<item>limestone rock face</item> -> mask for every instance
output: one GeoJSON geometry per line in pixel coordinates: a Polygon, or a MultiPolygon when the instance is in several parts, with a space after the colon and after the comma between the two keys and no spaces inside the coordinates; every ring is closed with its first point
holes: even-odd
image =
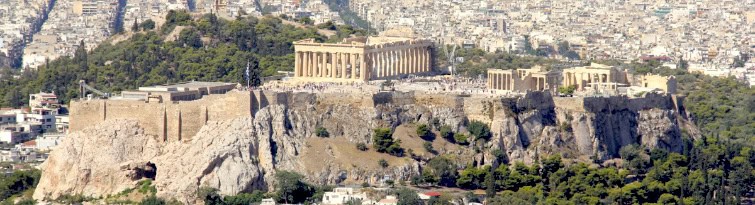
{"type": "Polygon", "coordinates": [[[541,93],[529,94],[523,98],[463,98],[451,96],[417,96],[410,93],[381,93],[371,97],[372,102],[361,104],[341,103],[331,97],[326,99],[316,94],[290,93],[278,96],[280,103],[262,106],[251,116],[228,120],[207,122],[191,140],[162,142],[159,137],[146,135],[138,123],[127,119],[107,121],[72,134],[52,152],[44,167],[40,183],[34,194],[35,199],[53,199],[63,194],[81,194],[94,197],[117,193],[133,186],[140,180],[153,177],[158,196],[190,201],[200,187],[206,186],[218,189],[221,194],[228,195],[255,189],[271,189],[275,182],[274,176],[277,170],[290,170],[302,173],[309,182],[317,184],[360,184],[364,182],[377,185],[385,179],[406,180],[420,173],[426,162],[408,157],[397,157],[373,151],[371,147],[372,129],[384,127],[394,130],[394,137],[402,139],[401,146],[413,150],[418,158],[428,159],[439,154],[451,154],[460,166],[498,163],[501,157],[509,161],[522,161],[532,163],[539,158],[553,154],[560,154],[566,158],[581,160],[608,160],[617,156],[621,147],[632,144],[677,150],[682,138],[676,111],[666,104],[668,98],[658,97],[638,103],[628,99],[554,99],[549,95],[541,93]],[[432,142],[438,153],[427,153],[422,148],[423,140],[413,134],[416,124],[431,124],[435,121],[442,125],[450,125],[455,132],[465,132],[468,122],[478,120],[490,125],[492,136],[487,142],[479,141],[466,145],[453,144],[439,137],[432,142]],[[315,130],[319,127],[326,128],[331,137],[316,137],[315,130]],[[355,143],[365,143],[371,150],[361,152],[355,148],[355,143]],[[388,161],[389,167],[380,167],[377,162],[381,159],[388,161]]]}
{"type": "Polygon", "coordinates": [[[232,121],[208,122],[190,142],[175,142],[171,143],[157,142],[156,137],[144,135],[136,122],[128,120],[112,120],[70,135],[58,148],[54,150],[43,168],[44,173],[34,195],[35,200],[54,199],[63,194],[81,194],[87,196],[100,196],[115,194],[133,186],[139,181],[154,176],[154,183],[158,191],[158,196],[180,199],[191,199],[199,187],[206,186],[217,188],[221,194],[233,194],[258,188],[266,188],[264,177],[265,170],[272,170],[272,167],[260,167],[266,165],[259,163],[258,155],[259,147],[253,131],[251,118],[241,118],[232,121]],[[154,175],[144,174],[153,171],[154,175]]]}
{"type": "Polygon", "coordinates": [[[153,136],[144,135],[142,129],[138,127],[137,122],[126,120],[113,120],[89,128],[81,132],[71,134],[51,153],[49,158],[43,166],[44,173],[34,193],[34,199],[54,199],[63,194],[72,194],[79,193],[85,195],[97,195],[107,193],[116,193],[133,186],[136,182],[132,177],[137,175],[133,168],[137,167],[140,162],[147,162],[160,154],[160,146],[153,136]]]}
{"type": "Polygon", "coordinates": [[[205,186],[217,188],[220,194],[233,194],[243,191],[250,191],[254,189],[266,188],[264,177],[265,170],[273,169],[260,163],[258,158],[259,146],[258,141],[253,131],[251,118],[241,118],[231,121],[208,122],[190,142],[184,143],[171,143],[164,147],[160,155],[151,159],[157,166],[157,176],[154,183],[158,191],[158,196],[162,196],[167,198],[186,199],[193,197],[199,187],[205,186]]]}

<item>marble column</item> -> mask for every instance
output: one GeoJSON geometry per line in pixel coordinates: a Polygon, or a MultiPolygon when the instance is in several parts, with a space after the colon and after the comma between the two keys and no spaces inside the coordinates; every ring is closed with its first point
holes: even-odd
{"type": "Polygon", "coordinates": [[[511,78],[511,74],[505,74],[504,77],[504,90],[510,90],[511,78]]]}
{"type": "Polygon", "coordinates": [[[353,54],[352,53],[348,53],[346,54],[348,57],[348,67],[347,72],[349,77],[348,78],[348,79],[352,79],[355,77],[354,73],[355,67],[355,63],[356,59],[355,59],[353,54]]]}
{"type": "Polygon", "coordinates": [[[408,68],[408,73],[414,73],[414,64],[415,60],[414,59],[414,52],[413,48],[409,48],[408,50],[407,48],[407,52],[408,68]]]}
{"type": "Polygon", "coordinates": [[[313,52],[308,52],[308,62],[307,77],[312,77],[314,76],[315,58],[314,59],[315,53],[313,52]]]}
{"type": "Polygon", "coordinates": [[[378,52],[374,52],[370,54],[371,58],[372,68],[372,73],[373,73],[372,77],[377,78],[381,77],[380,76],[379,56],[379,54],[378,52]]]}
{"type": "Polygon", "coordinates": [[[357,73],[356,71],[358,62],[357,59],[357,54],[352,53],[351,56],[352,57],[350,62],[351,66],[351,79],[357,79],[357,73]]]}
{"type": "Polygon", "coordinates": [[[336,73],[335,71],[336,65],[336,57],[335,53],[329,53],[331,62],[329,66],[329,73],[328,73],[330,78],[334,78],[336,73]]]}
{"type": "Polygon", "coordinates": [[[317,75],[318,66],[319,62],[319,54],[316,52],[312,52],[312,66],[311,70],[312,70],[310,78],[311,77],[316,77],[317,75]]]}
{"type": "Polygon", "coordinates": [[[396,74],[398,75],[402,74],[404,69],[403,62],[403,57],[402,50],[396,50],[397,67],[396,72],[397,70],[396,74]]]}
{"type": "Polygon", "coordinates": [[[345,53],[339,53],[337,54],[339,57],[339,75],[340,73],[339,78],[346,78],[346,58],[344,54],[345,53]]]}
{"type": "Polygon", "coordinates": [[[383,52],[380,52],[380,58],[379,56],[380,61],[380,65],[381,77],[386,77],[387,75],[387,54],[385,51],[381,51],[383,52]]]}
{"type": "Polygon", "coordinates": [[[323,52],[321,58],[322,62],[321,63],[321,68],[320,77],[327,77],[328,75],[328,66],[327,61],[328,57],[327,52],[323,52]]]}
{"type": "Polygon", "coordinates": [[[428,49],[425,49],[424,52],[426,56],[425,62],[426,60],[426,65],[425,72],[427,72],[431,71],[431,58],[430,53],[428,49]]]}
{"type": "Polygon", "coordinates": [[[402,71],[402,74],[406,74],[409,73],[408,68],[408,58],[407,51],[406,49],[402,49],[401,52],[402,71]]]}
{"type": "Polygon", "coordinates": [[[417,67],[416,68],[416,72],[419,73],[423,72],[422,68],[423,68],[424,65],[423,60],[424,59],[423,57],[421,48],[416,48],[416,63],[417,67]]]}
{"type": "Polygon", "coordinates": [[[365,54],[363,53],[361,54],[359,54],[359,78],[364,81],[368,80],[369,79],[367,75],[367,58],[365,58],[365,54]]]}
{"type": "Polygon", "coordinates": [[[492,77],[491,79],[492,85],[491,85],[494,89],[498,89],[498,88],[500,85],[499,73],[495,73],[490,77],[492,77]]]}
{"type": "Polygon", "coordinates": [[[502,84],[501,87],[504,90],[508,90],[509,88],[510,79],[507,77],[510,75],[506,74],[501,74],[500,76],[500,80],[502,84]]]}
{"type": "Polygon", "coordinates": [[[386,72],[386,76],[392,76],[393,74],[394,64],[394,59],[393,52],[391,51],[387,51],[386,54],[386,72]]]}
{"type": "Polygon", "coordinates": [[[299,77],[300,75],[300,63],[301,61],[300,52],[295,52],[295,67],[294,74],[295,77],[299,77]]]}
{"type": "Polygon", "coordinates": [[[415,68],[414,72],[416,73],[420,73],[421,71],[421,63],[420,48],[416,47],[412,50],[414,50],[414,55],[415,61],[414,59],[415,68]]]}
{"type": "Polygon", "coordinates": [[[302,52],[302,72],[302,76],[306,77],[308,74],[309,61],[308,60],[308,52],[302,52]]]}

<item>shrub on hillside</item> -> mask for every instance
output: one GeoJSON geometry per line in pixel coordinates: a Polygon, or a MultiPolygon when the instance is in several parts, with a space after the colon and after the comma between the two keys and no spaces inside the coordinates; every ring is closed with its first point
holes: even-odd
{"type": "Polygon", "coordinates": [[[447,125],[444,125],[440,127],[439,131],[442,138],[446,139],[451,142],[454,142],[453,136],[454,134],[451,127],[447,125]]]}
{"type": "Polygon", "coordinates": [[[462,145],[468,144],[468,141],[467,136],[461,133],[458,133],[454,134],[453,138],[455,142],[456,143],[462,145]]]}
{"type": "Polygon", "coordinates": [[[394,140],[392,137],[392,131],[388,128],[378,128],[374,130],[373,142],[373,146],[376,151],[383,153],[387,153],[396,156],[403,156],[403,148],[400,147],[400,140],[394,140]]]}
{"type": "Polygon", "coordinates": [[[388,162],[384,159],[380,159],[378,162],[379,165],[383,168],[385,168],[389,166],[388,162]]]}
{"type": "Polygon", "coordinates": [[[416,134],[421,138],[427,140],[432,140],[432,134],[429,127],[425,124],[421,124],[417,126],[416,130],[416,134]]]}
{"type": "Polygon", "coordinates": [[[367,145],[364,143],[360,143],[362,142],[356,144],[356,148],[361,151],[367,151],[368,149],[367,145]]]}
{"type": "Polygon", "coordinates": [[[485,139],[486,140],[490,138],[490,130],[487,124],[484,123],[479,121],[474,120],[469,124],[468,129],[471,135],[474,136],[475,140],[481,139],[485,139]]]}
{"type": "Polygon", "coordinates": [[[166,203],[163,199],[157,198],[157,197],[153,195],[148,197],[147,197],[142,200],[139,204],[140,205],[165,205],[166,203]]]}
{"type": "Polygon", "coordinates": [[[317,127],[315,131],[316,136],[319,137],[329,137],[329,133],[326,128],[322,127],[317,127]]]}
{"type": "Polygon", "coordinates": [[[424,149],[428,152],[431,153],[435,153],[435,151],[431,142],[424,142],[423,145],[424,149]]]}

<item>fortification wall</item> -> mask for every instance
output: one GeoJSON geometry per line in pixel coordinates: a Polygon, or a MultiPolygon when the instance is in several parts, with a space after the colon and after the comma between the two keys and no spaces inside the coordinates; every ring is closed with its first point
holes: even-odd
{"type": "Polygon", "coordinates": [[[382,92],[373,94],[363,93],[304,93],[261,91],[231,91],[226,94],[208,95],[199,100],[159,103],[154,102],[119,100],[103,100],[73,101],[70,108],[71,116],[70,129],[75,132],[108,119],[129,119],[136,120],[146,133],[165,141],[188,141],[209,121],[226,120],[255,115],[257,111],[270,105],[283,105],[291,109],[299,109],[303,106],[325,107],[331,105],[347,105],[369,109],[385,104],[396,106],[420,106],[434,109],[462,111],[468,120],[476,120],[486,122],[492,122],[496,112],[506,112],[519,113],[523,111],[534,110],[549,111],[547,110],[562,109],[578,112],[589,112],[594,113],[621,110],[640,111],[654,108],[663,109],[678,110],[680,106],[670,96],[650,93],[642,98],[630,98],[622,96],[581,98],[577,97],[551,97],[547,92],[529,92],[523,97],[493,97],[478,95],[458,95],[412,92],[382,92]]]}
{"type": "Polygon", "coordinates": [[[226,94],[216,95],[208,95],[199,100],[159,103],[153,102],[122,100],[104,100],[72,101],[70,109],[71,115],[70,119],[71,131],[78,131],[108,119],[129,119],[136,120],[146,133],[157,137],[165,141],[190,140],[207,121],[233,119],[244,116],[251,116],[253,112],[253,101],[254,97],[251,92],[232,91],[226,94]]]}

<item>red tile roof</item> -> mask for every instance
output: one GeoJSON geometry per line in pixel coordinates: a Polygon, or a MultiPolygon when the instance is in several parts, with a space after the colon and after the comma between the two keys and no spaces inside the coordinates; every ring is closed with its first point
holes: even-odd
{"type": "Polygon", "coordinates": [[[432,192],[425,192],[424,194],[428,196],[435,197],[439,196],[442,194],[438,192],[430,191],[432,192]]]}
{"type": "Polygon", "coordinates": [[[25,147],[36,147],[37,143],[36,144],[36,140],[29,140],[31,141],[24,142],[23,145],[25,147]]]}

